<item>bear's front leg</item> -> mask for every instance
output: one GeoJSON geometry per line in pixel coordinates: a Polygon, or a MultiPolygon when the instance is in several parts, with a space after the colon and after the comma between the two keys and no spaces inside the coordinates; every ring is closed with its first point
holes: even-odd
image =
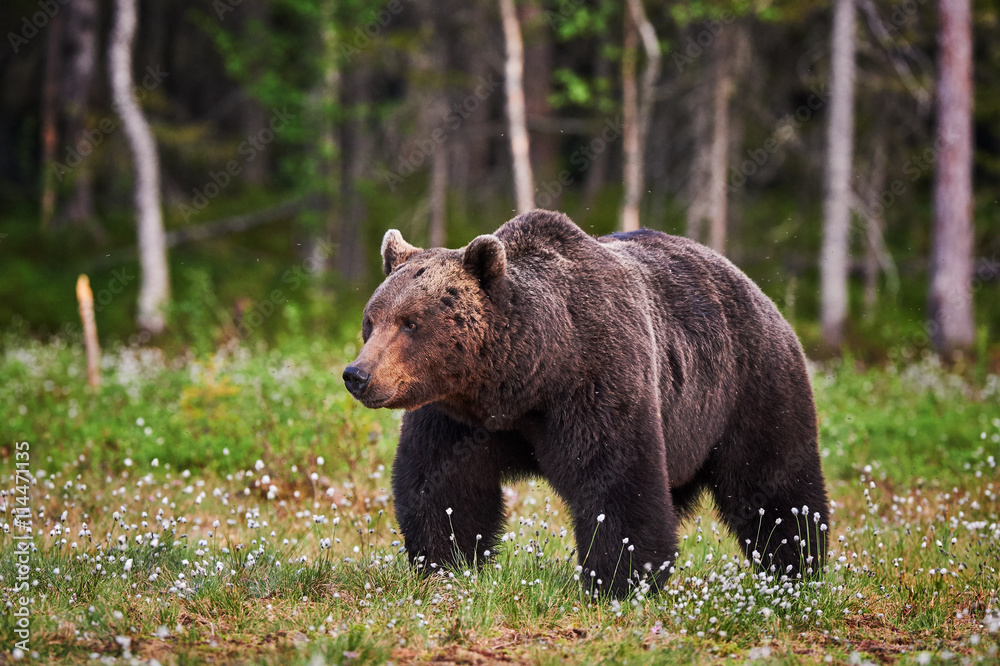
{"type": "Polygon", "coordinates": [[[644,578],[655,590],[667,578],[669,565],[675,561],[677,520],[670,493],[664,456],[663,437],[655,411],[644,410],[640,404],[611,413],[594,409],[585,414],[576,410],[577,422],[567,418],[563,423],[573,423],[573,428],[560,428],[538,452],[543,473],[569,506],[573,516],[582,581],[586,592],[623,598],[632,593],[644,578]]]}
{"type": "Polygon", "coordinates": [[[404,415],[399,444],[393,467],[392,479],[396,516],[411,562],[422,570],[458,563],[462,557],[467,563],[482,562],[486,551],[494,548],[502,531],[506,516],[501,487],[503,477],[520,475],[532,465],[530,449],[515,435],[466,426],[452,419],[433,406],[429,405],[404,415]]]}

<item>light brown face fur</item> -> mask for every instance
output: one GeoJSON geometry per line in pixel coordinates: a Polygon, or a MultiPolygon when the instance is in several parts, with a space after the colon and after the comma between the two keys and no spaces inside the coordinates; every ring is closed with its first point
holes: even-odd
{"type": "Polygon", "coordinates": [[[368,407],[401,408],[411,410],[456,394],[468,381],[482,343],[483,327],[483,297],[478,280],[462,267],[463,251],[441,249],[421,250],[405,243],[397,232],[389,232],[383,245],[384,267],[388,276],[375,292],[364,310],[362,333],[365,344],[353,365],[371,376],[367,386],[358,399],[368,407]]]}

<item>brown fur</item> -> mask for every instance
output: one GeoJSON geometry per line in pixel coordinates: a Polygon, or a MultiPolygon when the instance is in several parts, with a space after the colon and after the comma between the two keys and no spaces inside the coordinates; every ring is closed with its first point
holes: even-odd
{"type": "Polygon", "coordinates": [[[827,503],[817,448],[815,411],[802,353],[796,335],[761,291],[726,259],[691,241],[648,230],[593,239],[561,214],[535,210],[458,250],[413,248],[394,230],[386,234],[382,255],[387,277],[365,308],[362,353],[348,370],[370,379],[352,388],[366,406],[406,409],[393,475],[397,517],[412,559],[419,563],[449,564],[457,556],[481,558],[494,544],[505,520],[500,483],[527,475],[543,475],[571,508],[587,584],[622,596],[644,574],[653,580],[676,559],[676,522],[707,489],[748,555],[785,572],[818,571],[824,555],[827,503]]]}

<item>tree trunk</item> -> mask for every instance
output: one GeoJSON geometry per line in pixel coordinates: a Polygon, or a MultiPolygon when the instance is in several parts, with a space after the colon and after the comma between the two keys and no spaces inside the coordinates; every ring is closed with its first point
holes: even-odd
{"type": "Polygon", "coordinates": [[[635,180],[641,180],[641,147],[638,130],[637,46],[638,42],[638,29],[630,13],[627,8],[624,17],[624,32],[622,58],[623,157],[623,178],[624,194],[622,208],[620,214],[620,225],[623,232],[640,229],[638,206],[639,197],[635,180]]]}
{"type": "MultiPolygon", "coordinates": [[[[446,74],[449,70],[447,44],[437,36],[447,33],[448,28],[432,1],[419,4],[421,16],[421,31],[425,39],[421,47],[415,50],[412,57],[414,73],[426,84],[418,99],[421,110],[418,114],[417,132],[421,137],[434,136],[441,128],[450,111],[450,89],[447,84],[446,74]]],[[[447,199],[449,180],[449,154],[452,141],[432,141],[430,160],[428,243],[430,247],[444,247],[446,242],[447,199]]]]}
{"type": "Polygon", "coordinates": [[[334,201],[334,193],[338,191],[340,184],[336,163],[338,149],[337,124],[333,118],[340,107],[341,72],[338,68],[338,40],[335,25],[335,8],[333,0],[326,0],[319,5],[321,57],[321,74],[309,95],[310,128],[317,140],[311,150],[316,161],[318,174],[315,193],[310,205],[318,218],[325,219],[325,238],[318,234],[312,238],[308,255],[312,266],[316,267],[317,272],[328,270],[335,259],[336,244],[341,232],[342,221],[334,201]]]}
{"type": "Polygon", "coordinates": [[[734,74],[737,38],[733,33],[741,28],[738,23],[722,28],[711,48],[711,77],[704,77],[704,83],[696,93],[693,123],[695,142],[695,158],[688,190],[689,201],[686,219],[686,234],[692,239],[709,244],[715,250],[721,253],[725,251],[728,228],[728,206],[727,171],[731,140],[731,122],[730,107],[734,86],[734,74]],[[703,108],[711,108],[712,113],[705,113],[703,108]],[[708,234],[704,239],[706,223],[708,234]]]}
{"type": "MultiPolygon", "coordinates": [[[[603,150],[602,152],[593,156],[587,164],[583,188],[583,209],[589,213],[592,208],[596,206],[598,197],[608,182],[608,177],[610,156],[611,150],[603,150]]],[[[600,49],[595,49],[594,56],[595,60],[594,67],[596,78],[610,79],[612,72],[611,64],[600,49]]]]}
{"type": "Polygon", "coordinates": [[[827,130],[827,173],[822,252],[821,257],[821,323],[824,343],[831,349],[839,348],[842,344],[848,301],[849,236],[854,113],[855,25],[854,0],[835,0],[830,91],[830,120],[827,130]]]}
{"type": "Polygon", "coordinates": [[[58,89],[61,60],[62,25],[64,17],[62,13],[57,13],[52,18],[47,35],[45,53],[44,78],[42,88],[42,106],[40,115],[42,152],[42,189],[40,205],[41,228],[47,229],[51,227],[55,211],[57,195],[55,173],[55,161],[58,139],[58,89]]]}
{"type": "MultiPolygon", "coordinates": [[[[85,130],[90,91],[97,58],[97,34],[99,17],[96,0],[75,0],[66,5],[66,31],[65,40],[68,52],[67,65],[61,86],[63,90],[66,140],[71,143],[77,142],[85,130]]],[[[84,160],[75,170],[70,197],[66,204],[65,211],[67,221],[73,224],[92,223],[94,215],[92,174],[88,160],[84,160]]],[[[99,237],[103,235],[103,230],[95,222],[92,227],[99,237]]]]}
{"type": "Polygon", "coordinates": [[[686,109],[687,114],[691,119],[691,131],[693,142],[693,157],[691,163],[690,175],[687,183],[686,236],[694,241],[703,242],[705,222],[708,218],[710,194],[708,190],[711,170],[711,142],[712,138],[711,115],[703,111],[711,105],[714,90],[709,77],[705,75],[700,77],[686,109]]]}
{"type": "Polygon", "coordinates": [[[972,229],[972,26],[969,0],[939,0],[939,68],[937,92],[938,104],[936,144],[939,148],[934,187],[934,238],[931,266],[929,305],[931,336],[935,347],[943,356],[950,357],[957,351],[971,346],[974,341],[974,325],[971,287],[973,234],[972,229]]]}
{"type": "Polygon", "coordinates": [[[135,170],[135,196],[141,276],[137,322],[140,328],[155,334],[165,329],[165,310],[169,300],[169,280],[165,238],[162,218],[157,148],[149,125],[132,94],[132,45],[137,25],[136,0],[115,0],[115,18],[109,45],[109,69],[114,105],[122,120],[123,130],[132,153],[135,170]]]}
{"type": "MultiPolygon", "coordinates": [[[[247,95],[241,103],[239,111],[241,130],[244,136],[256,136],[260,131],[268,126],[268,115],[258,101],[247,95]]],[[[265,0],[244,0],[242,13],[243,21],[241,28],[243,40],[251,47],[254,39],[255,24],[266,24],[268,17],[268,10],[265,0]]],[[[247,185],[260,186],[267,182],[269,174],[268,151],[262,151],[256,158],[244,163],[242,178],[247,185]]]]}
{"type": "MultiPolygon", "coordinates": [[[[551,115],[550,101],[553,59],[552,31],[545,18],[541,2],[537,0],[527,0],[517,5],[520,23],[523,31],[525,63],[529,63],[524,72],[524,85],[527,120],[549,120],[551,115]]],[[[558,135],[548,131],[529,131],[530,157],[534,176],[542,182],[551,181],[556,175],[559,146],[558,135]]]]}
{"type": "Polygon", "coordinates": [[[866,236],[864,264],[864,310],[866,319],[873,319],[878,305],[878,290],[880,270],[879,252],[883,244],[884,217],[879,195],[885,191],[887,170],[886,133],[884,129],[875,133],[872,160],[867,182],[864,204],[869,214],[866,218],[866,236]]]}
{"type": "Polygon", "coordinates": [[[495,35],[496,22],[491,3],[462,3],[462,11],[455,11],[447,20],[443,19],[445,12],[432,5],[432,11],[436,11],[437,19],[435,23],[443,26],[453,38],[447,41],[450,66],[449,71],[460,71],[466,80],[459,85],[464,90],[474,90],[480,82],[489,82],[490,98],[470,107],[466,104],[467,98],[456,97],[452,102],[451,111],[459,113],[462,122],[454,134],[454,140],[450,139],[450,160],[454,163],[450,180],[452,192],[457,192],[462,207],[477,197],[476,189],[469,185],[487,182],[496,170],[494,156],[494,133],[484,130],[492,124],[495,110],[492,91],[499,74],[496,57],[503,54],[492,48],[495,35]]]}
{"type": "Polygon", "coordinates": [[[430,194],[430,209],[429,242],[430,247],[444,247],[446,242],[446,214],[448,175],[447,147],[439,144],[436,148],[432,157],[432,168],[430,194]]]}
{"type": "Polygon", "coordinates": [[[723,28],[716,41],[714,52],[713,126],[709,168],[708,195],[709,246],[717,252],[724,253],[727,235],[728,205],[726,181],[730,140],[730,101],[734,87],[731,63],[733,53],[731,32],[737,28],[733,26],[729,28],[723,28]]]}
{"type": "Polygon", "coordinates": [[[639,212],[644,184],[644,147],[647,138],[655,97],[654,91],[660,68],[660,51],[654,28],[646,16],[641,0],[628,0],[625,16],[625,45],[623,55],[623,140],[624,162],[624,196],[621,214],[621,228],[625,231],[637,230],[640,226],[639,212]],[[640,93],[636,84],[637,56],[636,42],[640,37],[647,57],[640,93]]]}
{"type": "Polygon", "coordinates": [[[523,83],[524,55],[519,22],[513,0],[499,0],[506,48],[505,82],[511,151],[512,155],[516,208],[519,215],[534,209],[534,190],[532,170],[530,160],[530,149],[526,123],[525,101],[523,83]]]}
{"type": "Polygon", "coordinates": [[[363,241],[363,231],[367,218],[367,207],[357,188],[357,182],[365,176],[370,153],[369,145],[370,138],[366,131],[361,114],[367,100],[368,82],[367,70],[359,63],[355,63],[353,67],[345,71],[342,78],[342,102],[345,118],[340,127],[340,153],[341,159],[339,248],[337,254],[337,265],[343,279],[350,284],[355,284],[365,279],[368,263],[363,241]]]}

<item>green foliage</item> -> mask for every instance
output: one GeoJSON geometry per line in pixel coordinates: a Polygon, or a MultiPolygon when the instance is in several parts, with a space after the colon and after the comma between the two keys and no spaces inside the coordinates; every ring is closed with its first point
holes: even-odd
{"type": "Polygon", "coordinates": [[[306,148],[315,141],[317,126],[332,120],[340,110],[336,101],[327,97],[315,102],[310,100],[310,94],[322,80],[325,69],[334,64],[325,60],[333,57],[323,49],[322,30],[329,21],[326,10],[330,3],[323,0],[281,0],[267,4],[272,17],[266,28],[260,21],[248,20],[244,26],[236,27],[204,12],[192,12],[192,20],[212,38],[229,74],[266,110],[287,109],[293,119],[277,136],[276,140],[295,148],[294,153],[280,165],[290,184],[297,184],[299,191],[313,191],[319,184],[317,156],[302,158],[306,148]]]}
{"type": "MultiPolygon", "coordinates": [[[[621,20],[621,9],[617,3],[602,1],[593,6],[571,0],[566,0],[545,11],[546,19],[557,42],[568,44],[583,43],[599,50],[604,58],[613,62],[620,59],[620,48],[617,41],[607,39],[608,35],[618,31],[615,27],[621,20]]],[[[553,91],[549,96],[550,103],[557,109],[572,107],[595,110],[602,114],[609,114],[618,108],[619,102],[614,96],[610,79],[590,72],[583,74],[570,67],[558,67],[553,72],[553,91]]]]}
{"type": "Polygon", "coordinates": [[[347,475],[374,473],[392,440],[398,415],[366,410],[348,395],[339,376],[345,364],[356,352],[355,342],[333,347],[327,344],[288,341],[286,352],[266,351],[262,340],[246,340],[260,353],[250,354],[248,349],[194,356],[179,368],[157,351],[120,347],[107,351],[104,361],[105,384],[96,393],[83,386],[84,371],[79,348],[35,343],[13,347],[9,339],[3,367],[4,417],[12,431],[33,433],[41,461],[57,466],[83,453],[92,469],[121,469],[125,465],[150,465],[154,460],[170,469],[207,469],[223,474],[252,467],[257,458],[302,466],[294,478],[305,481],[319,454],[347,475]]]}
{"type": "Polygon", "coordinates": [[[692,2],[671,4],[670,9],[670,15],[679,26],[685,27],[697,22],[707,22],[723,20],[730,20],[735,17],[751,16],[763,21],[779,21],[784,17],[782,4],[793,4],[772,1],[758,2],[754,0],[699,0],[692,2]]]}
{"type": "Polygon", "coordinates": [[[561,108],[573,106],[595,110],[603,114],[612,114],[618,107],[618,103],[613,99],[610,80],[605,77],[585,77],[580,75],[568,68],[559,68],[553,74],[554,78],[555,90],[550,96],[550,103],[556,108],[561,108]]]}
{"type": "Polygon", "coordinates": [[[621,8],[617,3],[602,0],[592,5],[572,0],[561,0],[555,7],[546,10],[546,18],[557,39],[563,41],[591,37],[605,37],[612,32],[616,16],[620,18],[621,8]]]}

